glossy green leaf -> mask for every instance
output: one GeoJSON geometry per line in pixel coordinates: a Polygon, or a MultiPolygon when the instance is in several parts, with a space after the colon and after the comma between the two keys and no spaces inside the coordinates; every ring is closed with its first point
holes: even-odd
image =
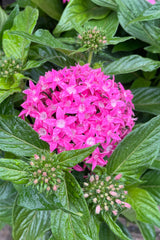
{"type": "Polygon", "coordinates": [[[138,55],[131,55],[129,56],[123,57],[109,64],[105,67],[104,68],[104,73],[109,74],[121,74],[133,72],[140,70],[146,71],[152,71],[160,67],[160,63],[159,61],[155,61],[151,59],[142,57],[138,55]]]}
{"type": "Polygon", "coordinates": [[[34,9],[28,6],[29,7],[26,7],[24,11],[21,12],[15,17],[13,25],[11,29],[10,30],[6,30],[3,35],[3,49],[7,57],[14,57],[18,59],[25,60],[28,54],[29,47],[30,45],[30,41],[21,37],[9,34],[13,31],[20,31],[25,32],[29,34],[31,34],[36,24],[38,17],[38,10],[36,9],[34,9]]]}
{"type": "Polygon", "coordinates": [[[3,27],[7,20],[8,16],[4,10],[0,7],[0,31],[1,31],[3,27]]]}
{"type": "Polygon", "coordinates": [[[160,17],[160,4],[158,1],[157,4],[153,4],[149,9],[147,9],[143,12],[141,13],[143,14],[139,14],[141,15],[131,21],[130,23],[133,23],[139,21],[146,21],[150,20],[159,19],[160,17]]]}
{"type": "Polygon", "coordinates": [[[22,207],[32,210],[53,210],[57,209],[62,208],[62,204],[60,202],[58,198],[55,194],[53,194],[46,196],[46,194],[44,193],[39,193],[36,189],[36,188],[29,186],[30,187],[23,186],[21,190],[19,191],[19,195],[17,200],[17,204],[22,207]]]}
{"type": "Polygon", "coordinates": [[[150,44],[158,47],[159,45],[159,38],[160,30],[159,28],[155,26],[154,21],[145,22],[141,22],[129,23],[137,17],[152,5],[148,2],[143,0],[119,0],[115,0],[118,6],[118,10],[117,10],[119,21],[124,30],[131,35],[141,40],[150,44]]]}
{"type": "Polygon", "coordinates": [[[13,224],[12,229],[13,239],[16,240],[34,240],[41,236],[44,233],[50,228],[50,212],[48,211],[32,211],[22,207],[18,206],[15,203],[15,206],[13,210],[13,224]]]}
{"type": "Polygon", "coordinates": [[[1,103],[8,97],[13,94],[17,92],[21,92],[21,89],[19,88],[13,88],[15,89],[4,90],[0,90],[0,103],[1,103]]]}
{"type": "Polygon", "coordinates": [[[136,111],[145,112],[146,112],[157,115],[160,114],[160,88],[147,87],[143,88],[131,89],[134,96],[133,101],[135,108],[136,111]]]}
{"type": "Polygon", "coordinates": [[[150,168],[158,170],[160,170],[160,150],[156,158],[152,164],[150,168]]]}
{"type": "Polygon", "coordinates": [[[155,225],[155,226],[160,227],[160,212],[156,203],[154,200],[146,190],[138,188],[129,188],[128,191],[127,202],[131,204],[132,207],[135,211],[137,220],[155,225]]]}
{"type": "Polygon", "coordinates": [[[57,160],[59,161],[59,165],[65,166],[68,167],[72,167],[81,162],[87,157],[97,148],[98,144],[96,145],[94,145],[94,146],[81,149],[74,150],[61,152],[61,153],[57,155],[57,160]]]}
{"type": "MultiPolygon", "coordinates": [[[[121,229],[112,218],[108,213],[103,212],[102,215],[102,216],[104,220],[107,224],[112,232],[122,240],[131,240],[131,238],[128,238],[127,235],[125,235],[121,229]]],[[[108,238],[108,240],[110,240],[110,238],[108,238]]],[[[113,237],[112,233],[111,236],[113,237]]],[[[101,238],[99,239],[101,240],[101,238]]],[[[107,240],[107,237],[106,239],[107,240]]]]}
{"type": "Polygon", "coordinates": [[[142,77],[138,77],[140,78],[137,78],[132,84],[130,88],[132,92],[132,89],[134,92],[134,89],[139,89],[140,87],[140,89],[145,87],[149,87],[151,85],[151,81],[146,79],[142,77]]]}
{"type": "Polygon", "coordinates": [[[55,29],[54,30],[54,34],[59,34],[62,32],[70,30],[76,25],[80,25],[81,26],[87,21],[91,19],[101,19],[105,17],[108,13],[108,9],[104,8],[105,7],[100,7],[96,5],[89,0],[83,1],[85,0],[75,0],[69,2],[64,10],[60,20],[55,29]]]}
{"type": "Polygon", "coordinates": [[[154,240],[156,239],[156,235],[154,226],[150,224],[141,222],[137,222],[137,224],[144,238],[144,240],[154,240]]]}
{"type": "Polygon", "coordinates": [[[48,144],[39,139],[38,135],[26,122],[21,119],[17,117],[11,116],[0,116],[0,148],[1,150],[11,152],[19,156],[32,156],[32,155],[45,149],[49,149],[48,144]]]}
{"type": "Polygon", "coordinates": [[[12,223],[12,210],[16,195],[16,191],[11,183],[4,181],[0,180],[0,221],[10,224],[12,223]]]}
{"type": "MultiPolygon", "coordinates": [[[[99,236],[99,240],[121,240],[118,236],[113,233],[109,227],[105,222],[102,222],[100,228],[99,236]]],[[[131,239],[133,238],[131,236],[127,229],[121,222],[117,221],[118,226],[121,227],[121,228],[126,235],[131,239]]]]}
{"type": "Polygon", "coordinates": [[[71,51],[71,49],[69,49],[69,45],[67,45],[61,42],[55,38],[54,37],[48,30],[39,29],[32,35],[24,32],[16,31],[12,32],[12,35],[17,35],[34,42],[37,43],[62,51],[62,49],[64,53],[70,53],[71,51]]]}
{"type": "Polygon", "coordinates": [[[118,9],[117,8],[117,5],[115,1],[116,0],[91,0],[92,2],[100,6],[110,8],[114,10],[118,9]]]}
{"type": "Polygon", "coordinates": [[[27,61],[27,62],[23,68],[24,71],[35,68],[39,67],[44,64],[44,63],[53,59],[55,58],[53,57],[51,58],[46,58],[42,60],[38,61],[35,60],[31,60],[27,61]]]}
{"type": "Polygon", "coordinates": [[[133,176],[136,174],[142,174],[144,170],[148,168],[152,163],[157,156],[159,151],[160,141],[160,116],[157,116],[134,130],[124,138],[122,142],[118,145],[113,153],[110,158],[107,164],[107,170],[109,174],[112,174],[121,173],[125,175],[133,176]]]}
{"type": "Polygon", "coordinates": [[[6,159],[0,158],[0,179],[13,182],[13,183],[20,184],[27,183],[28,181],[28,175],[26,171],[25,170],[29,165],[23,161],[18,159],[6,159]]]}
{"type": "Polygon", "coordinates": [[[54,0],[32,0],[32,2],[36,4],[38,7],[52,18],[58,20],[59,20],[63,10],[63,6],[62,1],[56,0],[52,1],[54,0]]]}
{"type": "Polygon", "coordinates": [[[145,182],[138,187],[140,187],[148,191],[158,204],[160,204],[160,170],[150,170],[148,171],[143,175],[141,179],[145,182]]]}
{"type": "Polygon", "coordinates": [[[49,59],[49,61],[63,68],[67,66],[67,67],[75,65],[75,61],[71,58],[69,57],[75,57],[75,55],[73,56],[68,57],[68,56],[60,52],[55,50],[55,49],[48,47],[44,45],[35,44],[37,45],[33,47],[30,50],[30,57],[33,58],[38,59],[38,60],[42,58],[42,59],[47,58],[49,59]]]}
{"type": "Polygon", "coordinates": [[[58,195],[64,207],[65,208],[74,212],[78,212],[83,214],[83,216],[82,217],[69,214],[65,213],[61,210],[58,210],[52,211],[51,216],[51,226],[53,237],[57,240],[92,240],[92,239],[89,235],[88,237],[87,225],[90,219],[89,216],[89,211],[81,189],[79,185],[75,179],[70,173],[66,173],[64,181],[65,183],[59,190],[59,195],[58,195]]]}
{"type": "Polygon", "coordinates": [[[3,25],[2,28],[0,26],[0,47],[2,47],[2,36],[4,31],[11,28],[13,24],[13,21],[16,16],[19,12],[19,8],[17,4],[16,6],[12,11],[3,25]]]}
{"type": "Polygon", "coordinates": [[[119,43],[124,42],[133,38],[134,37],[113,37],[108,39],[107,40],[107,44],[110,45],[115,45],[119,43]]]}

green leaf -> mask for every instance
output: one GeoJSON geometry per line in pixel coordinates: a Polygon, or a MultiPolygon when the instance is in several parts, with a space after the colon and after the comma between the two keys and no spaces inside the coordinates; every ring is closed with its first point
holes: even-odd
{"type": "Polygon", "coordinates": [[[8,97],[13,94],[17,92],[21,92],[21,89],[19,88],[13,88],[15,89],[4,90],[0,90],[0,103],[1,103],[8,97]]]}
{"type": "Polygon", "coordinates": [[[160,150],[158,154],[158,155],[152,164],[150,168],[158,170],[160,170],[160,150]]]}
{"type": "MultiPolygon", "coordinates": [[[[102,217],[104,220],[108,225],[111,231],[122,240],[130,240],[130,238],[129,238],[125,235],[121,229],[112,218],[108,213],[104,212],[102,213],[102,217]]],[[[108,240],[110,240],[110,238],[108,238],[108,240]]],[[[106,239],[107,240],[107,237],[106,239]]]]}
{"type": "Polygon", "coordinates": [[[131,89],[134,96],[133,101],[135,108],[136,111],[145,112],[146,112],[157,115],[160,114],[160,88],[147,87],[143,88],[131,89]]]}
{"type": "Polygon", "coordinates": [[[117,5],[114,0],[91,0],[91,1],[100,6],[110,8],[114,10],[118,9],[117,8],[117,5]]]}
{"type": "Polygon", "coordinates": [[[27,62],[23,68],[24,71],[34,68],[40,67],[42,65],[46,62],[51,60],[55,58],[53,57],[49,58],[46,58],[42,60],[38,61],[35,60],[31,60],[27,61],[27,62]]]}
{"type": "Polygon", "coordinates": [[[89,230],[87,225],[88,225],[90,219],[89,216],[89,211],[85,200],[83,196],[83,193],[79,185],[75,179],[70,173],[66,173],[64,181],[64,186],[59,189],[59,193],[58,195],[64,207],[65,208],[74,212],[79,212],[83,214],[83,216],[81,217],[65,213],[61,210],[58,210],[52,211],[51,216],[51,228],[53,236],[56,240],[92,240],[92,239],[89,235],[88,237],[88,232],[89,230]]]}
{"type": "Polygon", "coordinates": [[[56,49],[60,51],[61,50],[62,52],[62,49],[64,53],[70,53],[71,51],[71,49],[69,49],[69,45],[67,45],[61,42],[55,38],[54,37],[48,30],[39,29],[32,35],[24,32],[16,31],[12,32],[12,35],[17,35],[34,42],[37,43],[50,47],[56,49]]]}
{"type": "Polygon", "coordinates": [[[54,30],[54,34],[59,34],[62,32],[67,31],[73,29],[75,25],[80,26],[81,26],[87,21],[91,19],[101,19],[105,17],[108,13],[108,9],[104,8],[105,7],[100,7],[96,5],[89,0],[84,1],[82,0],[75,0],[69,2],[64,10],[60,20],[55,29],[54,30]]]}
{"type": "Polygon", "coordinates": [[[155,225],[155,226],[160,227],[160,212],[156,203],[154,200],[146,190],[138,188],[130,188],[129,187],[128,192],[127,202],[131,204],[132,207],[135,211],[137,220],[155,225]]]}
{"type": "Polygon", "coordinates": [[[25,32],[29,34],[31,34],[36,24],[38,17],[38,10],[36,9],[34,9],[28,6],[25,10],[21,12],[15,17],[14,21],[13,26],[10,30],[6,30],[3,35],[3,49],[7,57],[15,57],[16,59],[20,59],[24,61],[26,58],[27,57],[30,44],[30,41],[21,37],[9,34],[13,31],[20,31],[25,32]]]}
{"type": "Polygon", "coordinates": [[[139,21],[146,21],[150,20],[159,19],[160,17],[160,3],[157,2],[157,4],[153,4],[149,9],[147,9],[143,12],[141,12],[143,13],[136,18],[134,19],[129,23],[133,23],[139,21]]]}
{"type": "Polygon", "coordinates": [[[0,158],[0,179],[13,182],[13,183],[20,184],[27,183],[28,181],[28,175],[26,171],[25,170],[29,165],[23,161],[18,159],[6,159],[0,158]]]}
{"type": "Polygon", "coordinates": [[[48,144],[39,139],[38,135],[26,122],[19,118],[14,116],[0,116],[0,148],[1,150],[11,152],[19,156],[31,156],[36,153],[46,149],[48,150],[49,149],[48,144]]]}
{"type": "Polygon", "coordinates": [[[3,27],[7,20],[8,16],[4,10],[0,7],[0,31],[1,31],[3,27]]]}
{"type": "Polygon", "coordinates": [[[0,47],[2,47],[2,40],[3,32],[6,30],[11,28],[13,24],[13,21],[17,14],[19,13],[19,8],[17,4],[16,6],[12,11],[3,25],[1,29],[0,27],[0,47]]]}
{"type": "Polygon", "coordinates": [[[17,204],[22,207],[32,210],[53,210],[57,209],[62,208],[62,204],[60,202],[58,198],[55,194],[53,194],[46,196],[46,194],[44,193],[39,193],[36,188],[34,188],[30,186],[29,187],[23,186],[21,190],[19,191],[19,195],[17,200],[17,204]]]}
{"type": "Polygon", "coordinates": [[[12,224],[12,210],[16,195],[16,192],[12,184],[8,182],[0,180],[0,221],[10,224],[12,224]]]}
{"type": "Polygon", "coordinates": [[[44,233],[50,228],[50,212],[48,211],[32,211],[16,205],[16,203],[13,210],[13,224],[12,229],[13,239],[16,240],[34,240],[41,236],[44,233]]]}
{"type": "Polygon", "coordinates": [[[118,9],[117,13],[118,13],[119,22],[126,32],[135,37],[143,41],[155,46],[159,47],[159,38],[160,30],[157,26],[156,28],[154,21],[146,22],[137,22],[130,24],[130,22],[140,15],[143,12],[151,6],[147,1],[142,0],[136,1],[138,0],[127,0],[129,1],[123,0],[115,0],[118,5],[118,9]]]}
{"type": "Polygon", "coordinates": [[[112,174],[121,173],[125,175],[133,176],[136,174],[140,174],[151,165],[154,160],[158,154],[160,143],[160,116],[157,116],[134,130],[124,138],[122,142],[118,144],[118,145],[111,156],[107,164],[107,168],[108,174],[112,174]]]}
{"type": "Polygon", "coordinates": [[[44,0],[46,1],[42,0],[32,0],[32,2],[34,2],[38,7],[52,18],[58,20],[59,20],[63,10],[63,5],[61,1],[57,0],[44,0]]]}
{"type": "Polygon", "coordinates": [[[141,180],[142,180],[145,182],[138,187],[140,187],[148,191],[150,194],[159,205],[160,203],[160,171],[158,170],[150,170],[148,171],[142,176],[141,180]]]}
{"type": "Polygon", "coordinates": [[[160,63],[159,61],[155,61],[151,59],[142,57],[137,55],[131,55],[129,56],[123,57],[109,64],[105,67],[104,68],[104,73],[109,74],[121,74],[133,72],[140,70],[146,71],[146,72],[155,70],[156,69],[160,67],[160,63]]]}
{"type": "Polygon", "coordinates": [[[98,146],[98,145],[99,144],[95,145],[94,146],[81,149],[67,151],[61,152],[61,153],[57,155],[57,160],[59,161],[59,165],[65,166],[68,167],[72,167],[81,162],[93,152],[98,146]]]}
{"type": "Polygon", "coordinates": [[[144,240],[154,240],[156,239],[156,235],[154,226],[150,224],[141,222],[137,222],[137,224],[144,238],[144,240]]]}

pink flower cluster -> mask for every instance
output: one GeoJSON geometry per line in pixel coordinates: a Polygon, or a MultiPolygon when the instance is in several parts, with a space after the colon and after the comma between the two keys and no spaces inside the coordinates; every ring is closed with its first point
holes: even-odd
{"type": "Polygon", "coordinates": [[[71,0],[63,0],[63,3],[69,2],[71,0]]]}
{"type": "Polygon", "coordinates": [[[37,131],[41,139],[49,143],[51,151],[57,150],[59,152],[67,150],[72,150],[79,149],[91,146],[100,142],[101,146],[94,151],[92,155],[86,159],[86,162],[92,164],[92,170],[98,165],[103,166],[108,162],[104,160],[104,155],[109,157],[117,145],[132,129],[134,125],[133,110],[134,106],[132,102],[133,95],[132,95],[130,90],[125,90],[121,83],[115,83],[110,77],[101,72],[101,69],[91,69],[88,64],[82,66],[81,65],[73,66],[69,69],[65,68],[59,71],[53,70],[46,73],[45,76],[41,76],[36,86],[30,80],[30,88],[24,91],[26,95],[26,100],[22,105],[23,109],[19,116],[23,118],[29,115],[36,120],[33,125],[34,130],[37,131]]]}
{"type": "Polygon", "coordinates": [[[154,0],[146,0],[152,4],[155,4],[157,2],[154,0]]]}

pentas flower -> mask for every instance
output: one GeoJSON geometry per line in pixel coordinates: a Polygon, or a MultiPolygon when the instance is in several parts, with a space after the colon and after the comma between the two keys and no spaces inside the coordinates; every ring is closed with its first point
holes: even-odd
{"type": "Polygon", "coordinates": [[[37,131],[41,139],[49,143],[51,152],[55,150],[59,153],[60,151],[80,149],[100,143],[100,146],[89,157],[85,159],[86,163],[92,164],[92,171],[97,165],[104,166],[108,162],[104,160],[104,156],[109,157],[117,145],[132,129],[134,125],[133,110],[134,106],[132,102],[133,95],[132,95],[130,90],[125,90],[121,83],[115,83],[114,78],[112,79],[101,71],[101,69],[93,69],[87,64],[83,66],[78,65],[70,68],[69,69],[65,68],[59,71],[53,70],[46,73],[45,76],[41,76],[36,86],[30,80],[30,88],[24,91],[26,95],[26,100],[22,105],[23,109],[20,115],[23,118],[28,115],[36,120],[33,125],[34,130],[37,131]]]}
{"type": "Polygon", "coordinates": [[[146,0],[152,4],[155,4],[157,2],[154,0],[146,0]]]}
{"type": "Polygon", "coordinates": [[[88,48],[96,53],[96,52],[100,51],[106,44],[107,42],[105,35],[103,31],[99,29],[98,30],[96,26],[92,29],[88,29],[81,34],[78,35],[78,41],[81,46],[88,48]]]}
{"type": "Polygon", "coordinates": [[[35,154],[31,159],[30,163],[29,176],[29,185],[33,185],[41,192],[45,191],[49,193],[53,191],[56,192],[60,185],[63,180],[64,174],[63,170],[60,166],[58,162],[56,160],[56,156],[52,154],[45,152],[42,154],[38,154],[40,155],[35,154]]]}
{"type": "Polygon", "coordinates": [[[121,180],[122,175],[118,174],[117,176],[113,177],[114,176],[110,176],[100,175],[102,176],[96,175],[91,175],[88,182],[84,182],[84,188],[83,186],[84,195],[85,199],[86,198],[87,202],[96,214],[100,214],[102,212],[109,212],[111,215],[116,216],[124,209],[127,208],[131,208],[131,205],[125,201],[128,192],[124,189],[124,185],[122,181],[121,180]]]}
{"type": "Polygon", "coordinates": [[[63,0],[63,3],[69,2],[71,0],[63,0]]]}
{"type": "Polygon", "coordinates": [[[3,52],[0,52],[0,78],[8,78],[15,74],[16,73],[21,72],[22,68],[22,63],[20,59],[8,58],[4,56],[3,52]]]}

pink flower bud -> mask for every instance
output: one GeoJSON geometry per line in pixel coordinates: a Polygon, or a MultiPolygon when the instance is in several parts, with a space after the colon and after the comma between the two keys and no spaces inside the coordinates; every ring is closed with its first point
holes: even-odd
{"type": "Polygon", "coordinates": [[[89,34],[89,38],[92,38],[92,34],[89,34]]]}
{"type": "Polygon", "coordinates": [[[61,183],[61,179],[57,178],[57,182],[60,183],[61,183]]]}
{"type": "Polygon", "coordinates": [[[122,174],[117,174],[119,175],[115,176],[115,178],[113,179],[118,180],[122,177],[122,174]]]}
{"type": "Polygon", "coordinates": [[[105,40],[103,40],[103,44],[107,43],[107,41],[105,40]]]}
{"type": "Polygon", "coordinates": [[[36,160],[40,159],[38,158],[40,157],[36,154],[34,154],[35,161],[36,160]]]}
{"type": "Polygon", "coordinates": [[[52,173],[53,172],[56,170],[53,166],[51,169],[52,173]]]}
{"type": "Polygon", "coordinates": [[[114,205],[114,202],[112,201],[109,203],[112,205],[114,205]]]}
{"type": "Polygon", "coordinates": [[[107,200],[110,201],[111,201],[111,197],[107,196],[107,200]]]}
{"type": "Polygon", "coordinates": [[[35,172],[33,172],[33,175],[36,176],[38,174],[35,172]]]}
{"type": "Polygon", "coordinates": [[[34,181],[34,184],[37,184],[38,182],[38,180],[36,178],[34,181]]]}
{"type": "Polygon", "coordinates": [[[45,183],[48,183],[48,179],[45,179],[45,183]]]}
{"type": "Polygon", "coordinates": [[[88,192],[87,194],[86,192],[84,195],[84,198],[88,198],[89,196],[88,192]]]}
{"type": "Polygon", "coordinates": [[[118,212],[116,211],[118,210],[113,210],[112,213],[116,216],[118,212]]]}
{"type": "Polygon", "coordinates": [[[131,207],[131,205],[129,203],[123,202],[125,207],[130,209],[131,207]]]}
{"type": "Polygon", "coordinates": [[[105,195],[101,194],[100,197],[103,198],[104,196],[105,195]]]}
{"type": "Polygon", "coordinates": [[[102,180],[100,184],[102,187],[104,184],[104,182],[102,180]]]}
{"type": "Polygon", "coordinates": [[[41,172],[41,170],[39,168],[37,172],[40,174],[41,172]]]}
{"type": "Polygon", "coordinates": [[[43,155],[42,154],[41,158],[43,161],[47,158],[43,155]]]}
{"type": "Polygon", "coordinates": [[[106,179],[107,183],[111,178],[110,176],[107,176],[106,179]]]}
{"type": "Polygon", "coordinates": [[[56,177],[56,174],[51,175],[54,177],[56,177]]]}
{"type": "Polygon", "coordinates": [[[84,186],[88,186],[88,183],[84,182],[84,186]]]}
{"type": "Polygon", "coordinates": [[[91,183],[94,181],[94,176],[92,175],[89,180],[91,183]]]}
{"type": "Polygon", "coordinates": [[[120,199],[116,199],[115,201],[117,204],[121,204],[122,202],[120,199]]]}
{"type": "Polygon", "coordinates": [[[79,33],[78,38],[81,39],[82,39],[82,37],[79,33]]]}
{"type": "Polygon", "coordinates": [[[99,180],[99,176],[97,175],[95,175],[96,182],[97,181],[99,180]]]}
{"type": "Polygon", "coordinates": [[[104,207],[105,211],[108,211],[109,207],[108,209],[108,206],[106,206],[104,207]]]}
{"type": "Polygon", "coordinates": [[[33,166],[34,166],[34,164],[31,160],[30,165],[33,166]]]}
{"type": "Polygon", "coordinates": [[[120,189],[124,188],[124,185],[119,185],[119,187],[120,189]]]}
{"type": "Polygon", "coordinates": [[[99,214],[101,210],[101,209],[100,205],[97,205],[95,211],[96,214],[99,214]]]}
{"type": "Polygon", "coordinates": [[[113,197],[117,196],[117,193],[113,191],[108,192],[111,194],[109,195],[115,196],[113,197]]]}
{"type": "Polygon", "coordinates": [[[57,191],[57,186],[55,184],[53,187],[53,191],[57,191]]]}
{"type": "Polygon", "coordinates": [[[93,202],[96,203],[97,203],[97,198],[93,198],[93,202]]]}
{"type": "Polygon", "coordinates": [[[46,190],[49,191],[50,191],[50,187],[48,186],[46,190]]]}
{"type": "Polygon", "coordinates": [[[43,172],[43,176],[47,176],[47,173],[45,172],[43,172]]]}
{"type": "Polygon", "coordinates": [[[96,192],[99,193],[102,191],[99,189],[97,189],[96,192]]]}
{"type": "Polygon", "coordinates": [[[128,191],[124,191],[124,194],[127,195],[128,193],[128,191]]]}

